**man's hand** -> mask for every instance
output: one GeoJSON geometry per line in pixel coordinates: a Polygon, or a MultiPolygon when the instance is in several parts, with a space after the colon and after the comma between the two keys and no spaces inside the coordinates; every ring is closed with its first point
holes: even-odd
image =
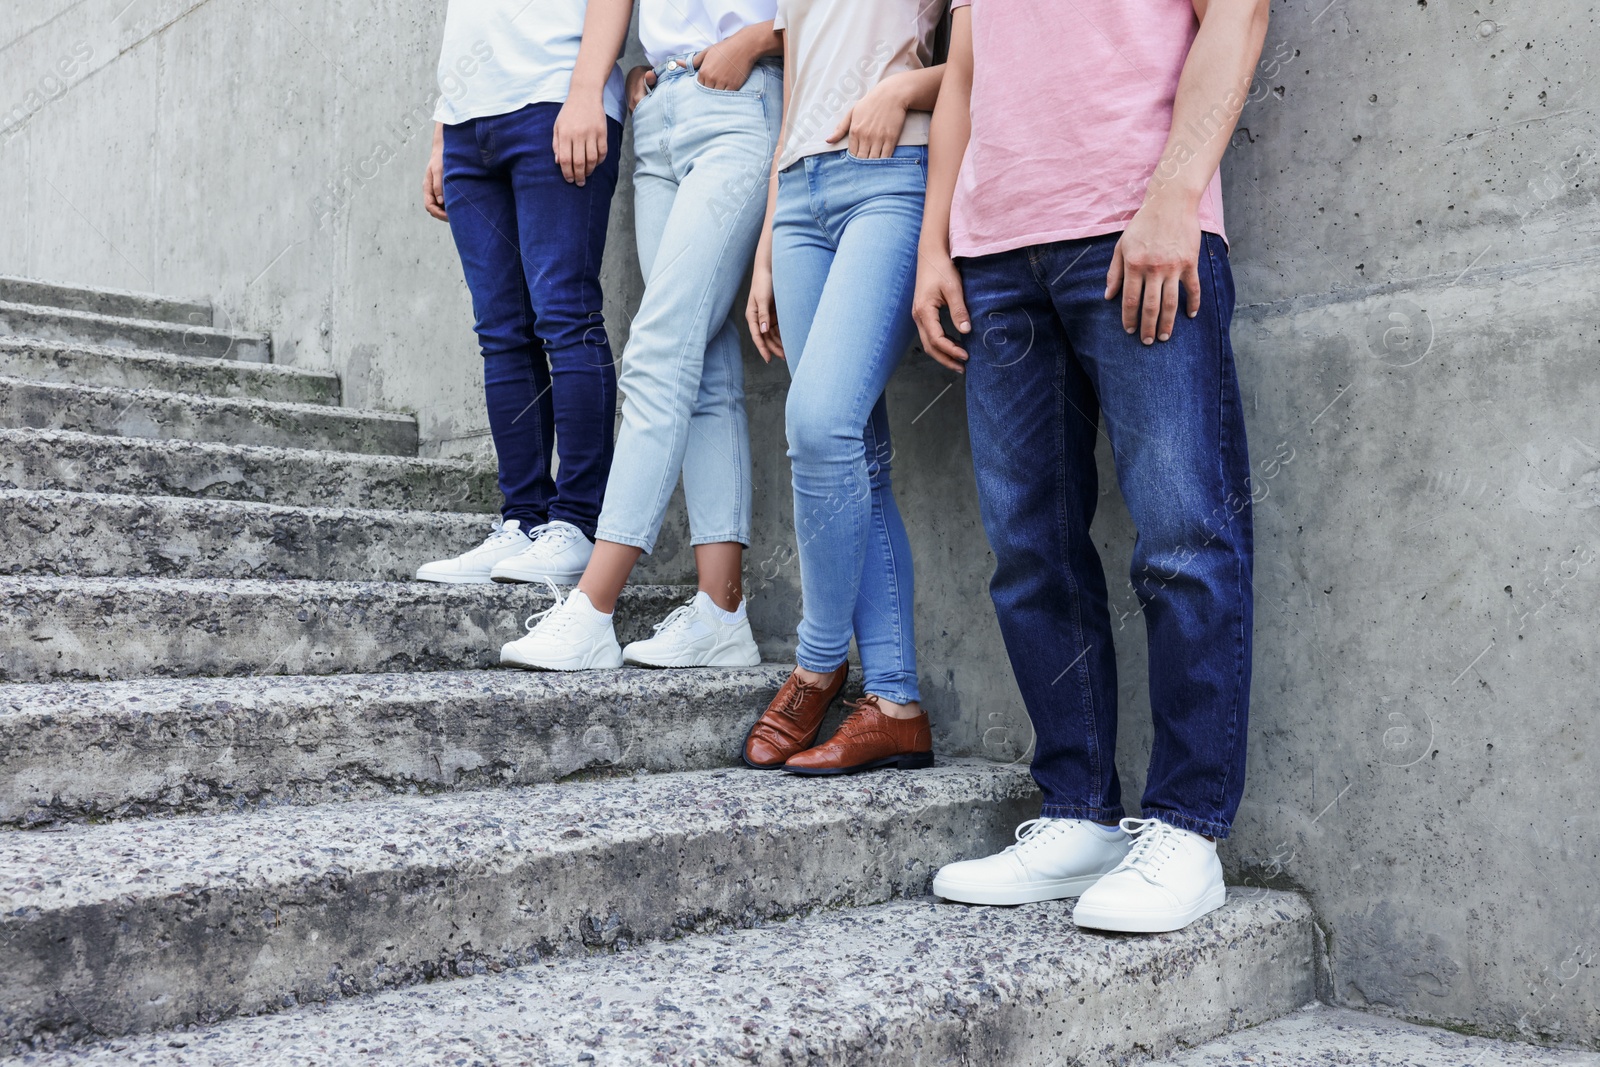
{"type": "Polygon", "coordinates": [[[786,359],[778,327],[772,279],[770,246],[766,246],[764,256],[762,249],[758,249],[752,272],[746,316],[752,339],[765,362],[770,363],[773,358],[786,359]]]}
{"type": "Polygon", "coordinates": [[[940,315],[941,309],[948,308],[959,333],[970,334],[971,326],[960,275],[948,253],[919,248],[918,267],[913,300],[913,315],[924,351],[945,367],[963,374],[968,356],[966,351],[946,337],[940,315]]]}
{"type": "Polygon", "coordinates": [[[750,77],[759,54],[749,46],[743,30],[693,56],[693,62],[697,78],[704,87],[724,91],[739,91],[750,77]]]}
{"type": "Polygon", "coordinates": [[[1118,241],[1107,277],[1106,300],[1122,296],[1122,322],[1127,333],[1138,331],[1144,345],[1171,338],[1179,301],[1180,282],[1186,298],[1186,313],[1191,319],[1198,314],[1201,303],[1198,272],[1201,232],[1196,206],[1183,198],[1158,191],[1148,197],[1118,241]]]}
{"type": "Polygon", "coordinates": [[[425,171],[423,181],[424,207],[431,216],[442,221],[449,221],[444,204],[443,183],[443,124],[435,123],[430,159],[425,171]]]}
{"type": "Polygon", "coordinates": [[[588,95],[571,94],[560,110],[554,124],[553,150],[565,180],[582,187],[588,177],[606,157],[608,151],[607,120],[601,98],[588,95]]]}
{"type": "Polygon", "coordinates": [[[625,81],[625,97],[629,112],[632,113],[656,83],[657,77],[651,67],[641,65],[633,68],[627,73],[625,81]]]}
{"type": "Polygon", "coordinates": [[[833,145],[848,135],[850,139],[849,152],[859,158],[884,158],[893,155],[898,145],[908,108],[908,102],[899,88],[895,76],[874,85],[844,116],[831,135],[825,140],[833,145]]]}

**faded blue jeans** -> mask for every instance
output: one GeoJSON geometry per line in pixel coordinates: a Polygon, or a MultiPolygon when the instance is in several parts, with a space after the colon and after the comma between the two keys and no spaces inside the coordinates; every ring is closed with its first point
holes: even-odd
{"type": "Polygon", "coordinates": [[[1130,576],[1147,630],[1154,739],[1141,813],[1187,830],[1223,838],[1228,834],[1244,785],[1253,619],[1251,492],[1243,415],[1229,334],[1235,294],[1225,241],[1203,233],[1198,263],[1202,305],[1197,319],[1178,314],[1171,340],[1146,346],[1121,325],[1120,301],[1103,298],[1117,234],[1023,248],[959,261],[973,327],[968,346],[967,396],[974,463],[984,524],[997,562],[990,589],[1009,656],[1037,737],[1032,771],[1044,794],[1043,815],[1108,821],[1124,815],[1115,765],[1118,686],[1106,581],[1089,529],[1100,493],[1094,452],[1102,421],[1123,496],[1137,531],[1130,576]]]}
{"type": "Polygon", "coordinates": [[[892,449],[884,389],[915,336],[911,305],[926,184],[926,148],[907,146],[888,158],[864,160],[842,151],[805,157],[781,172],[773,232],[773,274],[778,322],[792,379],[785,409],[803,600],[796,661],[804,669],[829,673],[845,661],[853,634],[862,661],[865,691],[900,704],[919,700],[913,612],[913,568],[907,534],[893,496],[890,475],[892,449]]]}
{"type": "Polygon", "coordinates": [[[635,209],[638,250],[646,287],[622,359],[619,383],[623,417],[597,534],[600,539],[651,551],[681,471],[693,545],[727,542],[749,545],[752,494],[741,346],[732,311],[763,223],[767,183],[781,115],[782,73],[775,61],[760,61],[740,91],[720,91],[701,85],[684,56],[657,68],[658,83],[633,111],[635,209]]]}

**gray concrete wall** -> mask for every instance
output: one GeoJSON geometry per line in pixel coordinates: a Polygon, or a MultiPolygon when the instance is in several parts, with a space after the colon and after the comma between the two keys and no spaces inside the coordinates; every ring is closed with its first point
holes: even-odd
{"type": "MultiPolygon", "coordinates": [[[[1224,172],[1241,307],[1236,335],[1257,470],[1259,626],[1250,783],[1236,836],[1224,850],[1236,879],[1308,889],[1327,937],[1326,993],[1342,1002],[1492,1032],[1600,1045],[1594,956],[1600,940],[1593,678],[1600,589],[1600,411],[1595,91],[1585,74],[1600,58],[1595,4],[1573,0],[1279,0],[1259,80],[1224,172]]],[[[229,322],[272,330],[280,361],[339,371],[352,402],[417,412],[430,452],[459,454],[486,446],[469,306],[447,232],[417,206],[441,5],[399,0],[292,5],[224,0],[6,0],[0,47],[0,167],[12,201],[0,234],[0,272],[215,297],[229,322]]],[[[912,360],[892,385],[898,489],[917,555],[924,692],[946,749],[1022,759],[1032,739],[983,592],[991,563],[977,518],[959,381],[925,360],[912,360]]],[[[748,358],[759,521],[749,566],[753,613],[771,658],[787,653],[799,604],[781,423],[786,374],[748,358]]],[[[1125,777],[1136,796],[1149,739],[1141,622],[1124,583],[1120,584],[1125,777]]],[[[626,187],[616,203],[607,268],[613,341],[620,347],[639,289],[626,187]]],[[[1110,488],[1096,535],[1113,575],[1125,573],[1132,531],[1110,488]]],[[[680,516],[673,516],[651,570],[683,578],[690,563],[680,516]]]]}

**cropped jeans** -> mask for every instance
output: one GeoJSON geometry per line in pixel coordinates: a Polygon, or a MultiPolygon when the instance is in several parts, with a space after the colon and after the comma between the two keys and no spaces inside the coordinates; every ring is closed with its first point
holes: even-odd
{"type": "Polygon", "coordinates": [[[622,360],[619,388],[623,396],[622,421],[597,538],[651,551],[681,471],[693,545],[750,541],[752,489],[741,346],[732,310],[762,227],[768,176],[781,114],[782,72],[776,61],[761,60],[739,91],[722,91],[703,86],[683,56],[657,67],[658,82],[633,112],[635,208],[638,249],[645,289],[622,360]]]}
{"type": "Polygon", "coordinates": [[[612,460],[617,386],[612,353],[604,324],[599,274],[620,152],[621,125],[608,119],[608,156],[582,187],[565,181],[552,151],[553,125],[561,104],[534,103],[503,115],[473,119],[444,127],[444,201],[473,305],[482,358],[489,423],[497,455],[502,518],[521,520],[524,530],[554,520],[567,521],[593,537],[612,460]],[[560,469],[551,473],[555,440],[560,439],[560,469]]]}
{"type": "Polygon", "coordinates": [[[1037,737],[1032,771],[1044,794],[1043,815],[1108,821],[1124,815],[1115,763],[1118,689],[1106,579],[1089,530],[1100,493],[1094,452],[1102,420],[1123,498],[1137,530],[1130,581],[1145,619],[1154,738],[1141,813],[1197,833],[1227,836],[1244,784],[1253,618],[1251,492],[1243,415],[1229,334],[1235,292],[1223,239],[1203,233],[1198,261],[1202,310],[1193,320],[1180,312],[1169,341],[1146,346],[1121,326],[1121,301],[1104,299],[1106,277],[1119,234],[1023,248],[959,261],[972,322],[967,377],[969,424],[983,521],[997,562],[990,588],[1007,650],[1037,737]]]}
{"type": "Polygon", "coordinates": [[[915,337],[911,306],[926,185],[926,148],[906,146],[884,159],[859,159],[842,150],[803,158],[781,172],[773,230],[773,271],[777,317],[792,380],[785,408],[803,602],[796,661],[805,669],[827,674],[845,662],[852,634],[862,661],[865,691],[901,704],[919,700],[913,612],[913,571],[909,540],[892,492],[890,473],[892,450],[884,388],[915,337]]]}

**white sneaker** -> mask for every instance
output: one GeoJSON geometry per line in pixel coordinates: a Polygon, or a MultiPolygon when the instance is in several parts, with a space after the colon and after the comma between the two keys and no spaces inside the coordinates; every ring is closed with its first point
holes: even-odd
{"type": "Polygon", "coordinates": [[[501,664],[510,666],[555,671],[619,668],[623,665],[622,654],[614,633],[613,616],[596,610],[585,593],[578,589],[564,599],[553,583],[548,583],[556,602],[549,608],[526,619],[527,635],[502,647],[501,664]]]}
{"type": "Polygon", "coordinates": [[[1227,895],[1214,841],[1155,819],[1122,819],[1120,828],[1137,836],[1125,860],[1081,895],[1072,917],[1079,926],[1103,930],[1150,933],[1178,930],[1223,904],[1227,895]]]}
{"type": "Polygon", "coordinates": [[[594,550],[594,543],[575,526],[564,521],[557,520],[534,528],[528,534],[529,542],[523,550],[496,563],[489,574],[495,582],[549,582],[574,584],[581,578],[594,550]]]}
{"type": "Polygon", "coordinates": [[[933,893],[946,899],[970,904],[1013,905],[1071,897],[1084,892],[1121,863],[1130,849],[1130,837],[1120,829],[1105,827],[1088,820],[1068,818],[1039,818],[1022,823],[1016,830],[1016,843],[989,857],[946,864],[933,879],[933,893]]]}
{"type": "Polygon", "coordinates": [[[496,523],[492,532],[482,544],[455,558],[426,563],[416,571],[416,580],[455,584],[471,584],[488,583],[491,579],[492,568],[502,560],[521,552],[528,547],[529,538],[517,519],[496,523]]]}
{"type": "Polygon", "coordinates": [[[628,663],[650,667],[725,667],[754,666],[760,664],[760,656],[746,616],[731,624],[723,621],[720,611],[706,592],[699,591],[693,601],[677,608],[655,627],[653,637],[629,643],[623,651],[623,657],[628,663]]]}

